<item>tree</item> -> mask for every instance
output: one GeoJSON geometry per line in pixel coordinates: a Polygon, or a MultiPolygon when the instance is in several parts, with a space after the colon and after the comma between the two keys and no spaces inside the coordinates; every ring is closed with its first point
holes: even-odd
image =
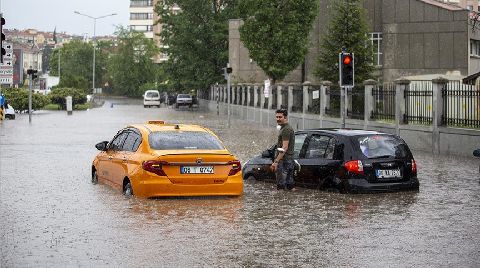
{"type": "Polygon", "coordinates": [[[373,77],[374,66],[372,65],[373,57],[373,53],[368,35],[369,33],[364,10],[359,0],[334,0],[333,5],[333,16],[328,27],[326,35],[322,37],[322,41],[318,59],[318,65],[315,73],[320,79],[335,82],[339,80],[339,68],[338,70],[339,55],[343,46],[347,52],[354,53],[355,59],[355,81],[362,82],[373,77]]]}
{"type": "MultiPolygon", "coordinates": [[[[29,100],[29,93],[28,89],[22,88],[5,88],[4,91],[5,98],[8,103],[13,106],[15,110],[22,111],[28,110],[29,100]]],[[[32,109],[37,110],[42,108],[47,105],[50,101],[49,97],[38,93],[32,93],[32,109]]]]}
{"type": "Polygon", "coordinates": [[[237,0],[167,0],[159,1],[155,9],[160,18],[158,23],[162,25],[161,37],[163,46],[161,51],[169,56],[164,65],[165,72],[168,77],[170,86],[178,90],[204,89],[217,82],[224,82],[222,68],[226,67],[228,60],[228,20],[236,17],[237,0]],[[176,13],[171,11],[175,4],[182,10],[176,13]]]}
{"type": "Polygon", "coordinates": [[[244,45],[249,50],[250,56],[262,69],[273,82],[283,79],[288,73],[298,67],[303,61],[309,45],[308,36],[317,13],[317,0],[242,0],[240,8],[244,23],[240,28],[240,38],[244,45]]]}
{"type": "MultiPolygon", "coordinates": [[[[93,75],[92,71],[93,65],[93,45],[90,43],[86,43],[78,40],[74,40],[60,48],[54,50],[50,58],[50,75],[58,75],[58,67],[59,57],[58,53],[60,53],[60,75],[61,75],[59,87],[74,87],[81,86],[81,88],[86,93],[90,93],[92,84],[93,75]],[[86,80],[88,83],[79,83],[79,81],[86,80]]],[[[95,85],[99,85],[99,82],[103,81],[106,70],[106,60],[108,57],[108,53],[101,49],[102,44],[100,41],[97,45],[95,67],[95,85]]]]}
{"type": "Polygon", "coordinates": [[[140,87],[147,83],[154,83],[158,80],[159,67],[152,60],[158,53],[158,49],[152,40],[145,37],[143,33],[128,30],[121,27],[117,29],[118,41],[118,46],[115,52],[111,56],[108,62],[108,76],[114,92],[116,94],[127,96],[141,96],[143,92],[140,87]]]}

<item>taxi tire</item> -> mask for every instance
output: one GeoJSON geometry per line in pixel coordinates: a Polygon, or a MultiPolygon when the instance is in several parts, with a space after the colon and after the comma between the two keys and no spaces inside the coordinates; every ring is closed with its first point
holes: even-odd
{"type": "Polygon", "coordinates": [[[128,197],[131,196],[133,196],[133,191],[130,181],[127,181],[127,182],[124,187],[123,192],[124,195],[128,197]]]}
{"type": "Polygon", "coordinates": [[[96,170],[94,170],[92,174],[92,176],[91,180],[92,184],[97,184],[98,182],[98,175],[96,170]]]}

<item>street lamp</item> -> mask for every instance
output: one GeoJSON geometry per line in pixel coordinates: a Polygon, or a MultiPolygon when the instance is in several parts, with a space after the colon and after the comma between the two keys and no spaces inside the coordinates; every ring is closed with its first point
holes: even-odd
{"type": "Polygon", "coordinates": [[[95,93],[95,53],[96,41],[95,43],[96,27],[96,20],[99,19],[111,16],[117,15],[118,14],[114,13],[102,16],[96,17],[91,16],[86,14],[81,13],[77,11],[74,11],[74,13],[80,15],[93,19],[94,23],[93,42],[93,78],[92,82],[93,92],[91,93],[95,93]]]}

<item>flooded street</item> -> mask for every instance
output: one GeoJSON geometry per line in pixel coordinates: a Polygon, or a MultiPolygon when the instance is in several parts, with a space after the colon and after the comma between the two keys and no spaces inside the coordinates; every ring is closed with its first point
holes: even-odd
{"type": "Polygon", "coordinates": [[[227,129],[226,119],[213,113],[165,108],[145,108],[137,101],[114,100],[112,105],[107,101],[103,107],[86,111],[76,111],[69,117],[65,111],[39,111],[32,117],[32,124],[28,124],[28,115],[17,115],[17,119],[4,121],[0,127],[0,267],[64,266],[231,267],[413,267],[480,267],[480,160],[473,157],[435,156],[413,150],[418,165],[420,184],[420,192],[365,195],[347,195],[304,189],[294,192],[274,191],[273,184],[246,180],[243,196],[238,198],[177,198],[149,200],[125,197],[105,184],[92,185],[90,181],[91,163],[98,151],[93,147],[98,142],[111,139],[120,128],[132,123],[142,123],[150,119],[161,119],[170,122],[202,124],[211,129],[221,138],[228,149],[243,162],[275,143],[277,129],[264,127],[254,123],[231,119],[232,128],[227,129]]]}

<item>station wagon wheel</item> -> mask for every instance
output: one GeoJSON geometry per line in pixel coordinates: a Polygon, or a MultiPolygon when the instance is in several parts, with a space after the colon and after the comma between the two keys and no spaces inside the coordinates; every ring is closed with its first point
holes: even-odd
{"type": "Polygon", "coordinates": [[[94,170],[92,174],[92,176],[91,180],[92,184],[97,184],[98,182],[98,175],[96,170],[94,170]]]}
{"type": "Polygon", "coordinates": [[[131,196],[133,195],[133,191],[130,181],[129,181],[124,185],[123,194],[126,196],[131,196]]]}

